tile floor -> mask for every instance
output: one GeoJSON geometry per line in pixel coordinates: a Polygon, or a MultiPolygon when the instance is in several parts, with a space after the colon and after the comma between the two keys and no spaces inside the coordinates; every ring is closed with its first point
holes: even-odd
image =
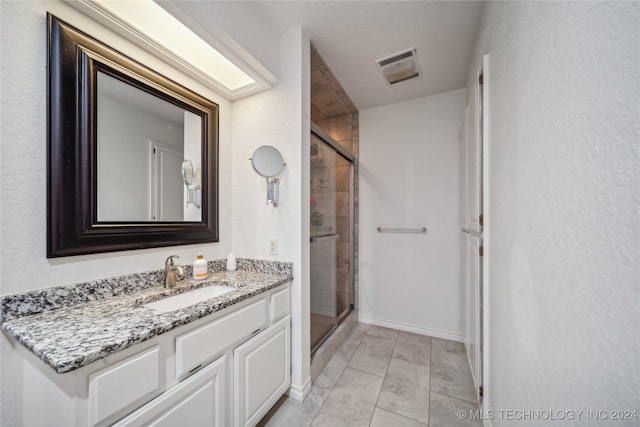
{"type": "Polygon", "coordinates": [[[368,426],[372,427],[469,426],[481,426],[480,421],[457,420],[456,413],[461,409],[467,411],[478,408],[465,352],[461,343],[358,323],[326,367],[314,382],[310,393],[303,403],[287,398],[265,425],[269,427],[347,427],[368,426]]]}

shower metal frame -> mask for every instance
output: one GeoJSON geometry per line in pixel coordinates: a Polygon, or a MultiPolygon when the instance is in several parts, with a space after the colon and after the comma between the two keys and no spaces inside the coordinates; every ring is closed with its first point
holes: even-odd
{"type": "Polygon", "coordinates": [[[356,158],[352,153],[343,147],[326,132],[313,122],[311,122],[311,133],[335,150],[337,154],[349,161],[350,165],[350,182],[349,215],[350,220],[349,235],[349,309],[347,313],[338,320],[332,329],[324,335],[316,345],[310,349],[312,355],[333,333],[341,321],[349,315],[356,307],[355,270],[356,268],[355,261],[355,174],[356,158]]]}

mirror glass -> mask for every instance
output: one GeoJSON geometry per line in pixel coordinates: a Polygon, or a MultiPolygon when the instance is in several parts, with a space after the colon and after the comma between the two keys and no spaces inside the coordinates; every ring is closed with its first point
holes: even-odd
{"type": "Polygon", "coordinates": [[[260,175],[267,178],[275,177],[281,173],[285,165],[283,158],[280,152],[273,146],[264,145],[255,150],[252,157],[252,165],[255,171],[260,175]]]}
{"type": "Polygon", "coordinates": [[[190,180],[200,186],[194,171],[200,170],[202,118],[160,98],[132,86],[103,72],[97,72],[97,213],[99,222],[120,221],[170,221],[201,220],[200,208],[185,204],[187,190],[184,184],[182,165],[188,159],[191,165],[190,180]]]}

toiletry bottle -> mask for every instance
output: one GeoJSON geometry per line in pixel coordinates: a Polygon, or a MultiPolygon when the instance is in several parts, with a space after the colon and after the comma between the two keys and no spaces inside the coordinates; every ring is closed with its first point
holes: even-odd
{"type": "Polygon", "coordinates": [[[207,265],[207,261],[203,259],[203,254],[198,252],[197,259],[193,263],[193,279],[198,280],[202,280],[207,278],[208,274],[207,265]]]}
{"type": "Polygon", "coordinates": [[[235,271],[237,267],[237,264],[235,255],[232,253],[230,253],[227,258],[227,260],[226,267],[227,271],[235,271]]]}

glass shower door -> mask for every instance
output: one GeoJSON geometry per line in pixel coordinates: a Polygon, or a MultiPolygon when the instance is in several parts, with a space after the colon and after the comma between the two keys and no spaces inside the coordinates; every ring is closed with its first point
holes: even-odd
{"type": "Polygon", "coordinates": [[[312,134],[310,151],[311,155],[310,182],[311,194],[310,247],[311,287],[310,291],[311,307],[311,347],[312,353],[336,327],[340,320],[348,313],[350,308],[351,218],[351,163],[336,152],[334,148],[312,134]]]}

